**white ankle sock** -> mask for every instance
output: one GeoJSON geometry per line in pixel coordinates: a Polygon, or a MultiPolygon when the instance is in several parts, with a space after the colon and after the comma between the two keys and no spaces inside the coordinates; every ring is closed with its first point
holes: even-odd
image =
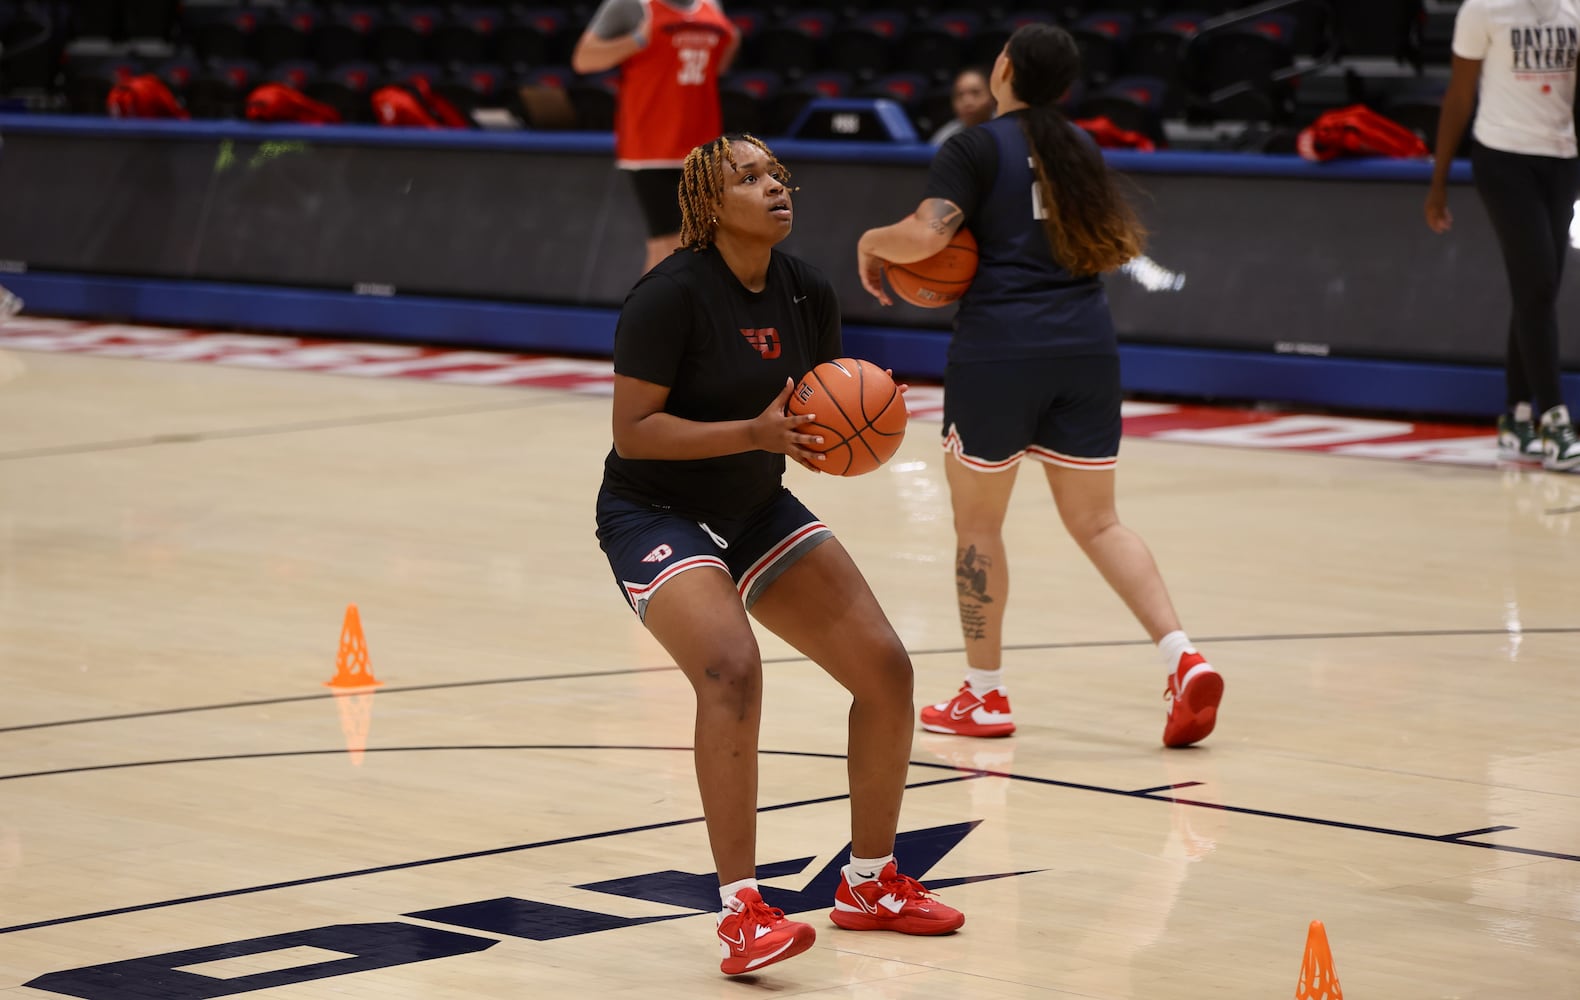
{"type": "Polygon", "coordinates": [[[1516,421],[1527,422],[1533,420],[1533,414],[1532,405],[1528,402],[1521,402],[1515,404],[1512,410],[1512,416],[1516,421]]]}
{"type": "Polygon", "coordinates": [[[871,859],[857,858],[854,854],[850,855],[848,870],[850,875],[856,881],[869,881],[877,877],[888,863],[895,860],[892,853],[880,858],[871,859]]]}
{"type": "Polygon", "coordinates": [[[758,889],[758,884],[756,878],[746,878],[721,886],[719,891],[722,909],[726,911],[730,910],[728,903],[739,890],[747,888],[758,889]]]}
{"type": "Polygon", "coordinates": [[[983,695],[1001,686],[1001,670],[980,670],[968,667],[967,676],[967,682],[972,691],[979,695],[983,695]]]}
{"type": "Polygon", "coordinates": [[[1188,653],[1196,652],[1184,630],[1176,630],[1166,635],[1159,640],[1157,646],[1162,656],[1168,674],[1172,676],[1178,667],[1181,657],[1188,653]]]}
{"type": "Polygon", "coordinates": [[[1545,428],[1565,425],[1571,422],[1569,411],[1565,405],[1558,405],[1544,412],[1541,419],[1541,426],[1545,428]]]}

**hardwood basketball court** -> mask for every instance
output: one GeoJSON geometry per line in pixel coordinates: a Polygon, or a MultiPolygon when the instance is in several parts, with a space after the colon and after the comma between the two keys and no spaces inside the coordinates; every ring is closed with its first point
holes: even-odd
{"type": "MultiPolygon", "coordinates": [[[[827,922],[831,880],[848,842],[842,691],[770,634],[761,635],[767,670],[758,861],[770,903],[803,911],[820,936],[808,954],[741,981],[720,977],[710,914],[717,902],[690,761],[690,688],[623,604],[592,535],[592,501],[609,438],[607,399],[597,394],[9,351],[0,367],[0,997],[472,998],[476,997],[1291,998],[1311,922],[1322,920],[1347,998],[1580,997],[1580,745],[1574,672],[1580,663],[1580,477],[1130,439],[1121,457],[1121,514],[1150,541],[1192,636],[1229,682],[1218,732],[1196,750],[1161,749],[1163,667],[1133,621],[1060,530],[1039,476],[1023,475],[1012,511],[1007,673],[1020,731],[1003,741],[916,734],[899,851],[904,865],[968,915],[961,933],[933,940],[840,931],[827,922]],[[331,681],[347,605],[358,607],[377,688],[338,694],[331,681]]],[[[935,422],[916,419],[896,460],[862,479],[817,478],[793,467],[787,481],[852,550],[914,656],[918,701],[947,698],[964,669],[954,607],[952,535],[935,422]]]]}

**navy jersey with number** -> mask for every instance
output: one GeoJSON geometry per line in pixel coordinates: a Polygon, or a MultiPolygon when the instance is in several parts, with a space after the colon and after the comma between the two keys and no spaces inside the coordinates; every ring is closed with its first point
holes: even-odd
{"type": "MultiPolygon", "coordinates": [[[[839,307],[831,284],[821,272],[792,256],[773,251],[764,290],[754,293],[742,286],[714,247],[698,252],[683,250],[669,256],[638,281],[624,303],[614,337],[614,372],[671,389],[665,411],[684,419],[707,422],[752,419],[761,414],[790,379],[798,380],[818,363],[842,356],[839,307]]],[[[737,518],[779,494],[786,456],[758,450],[702,460],[632,460],[611,451],[605,462],[604,487],[624,499],[665,507],[698,520],[737,518]]]]}
{"type": "MultiPolygon", "coordinates": [[[[959,307],[948,357],[951,362],[1010,360],[1037,357],[1110,355],[1117,353],[1117,338],[1100,276],[1075,276],[1054,260],[1044,225],[1042,199],[1037,187],[1019,111],[956,134],[935,154],[924,198],[943,198],[958,206],[980,249],[979,269],[959,307]]],[[[1092,144],[1084,132],[1071,125],[1068,141],[1092,144]]]]}

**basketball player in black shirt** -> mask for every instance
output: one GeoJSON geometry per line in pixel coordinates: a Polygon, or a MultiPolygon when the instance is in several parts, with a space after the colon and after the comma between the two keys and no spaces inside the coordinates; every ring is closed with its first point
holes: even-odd
{"type": "Polygon", "coordinates": [[[957,593],[968,666],[966,681],[952,699],[923,708],[920,723],[929,731],[981,737],[1008,736],[1015,727],[1001,675],[1002,627],[1009,583],[1002,527],[1021,460],[1039,462],[1066,529],[1156,642],[1167,671],[1163,744],[1174,748],[1199,742],[1213,730],[1224,687],[1222,677],[1189,642],[1147,545],[1119,520],[1115,507],[1115,469],[1121,436],[1121,388],[1116,335],[1100,276],[1140,253],[1143,233],[1093,142],[1059,113],[1056,103],[1079,75],[1079,50],[1070,34],[1053,25],[1024,25],[1012,35],[989,75],[998,116],[949,139],[933,160],[926,192],[915,213],[897,223],[865,232],[857,246],[862,285],[884,304],[890,304],[879,274],[883,263],[920,261],[942,250],[963,225],[971,230],[979,245],[980,266],[957,312],[945,373],[944,429],[945,465],[957,535],[957,593]]]}
{"type": "Polygon", "coordinates": [[[820,439],[800,430],[814,415],[786,415],[785,405],[796,381],[816,364],[841,356],[838,304],[829,281],[815,269],[773,248],[791,232],[792,206],[785,170],[759,140],[728,135],[690,152],[681,171],[682,246],[636,284],[623,306],[614,342],[613,447],[597,502],[597,534],[626,600],[692,683],[697,700],[694,760],[723,903],[716,921],[724,974],[745,974],[800,953],[812,944],[815,931],[763,902],[754,879],[758,748],[763,681],[760,652],[746,613],[812,659],[851,693],[848,754],[853,849],[829,916],[840,928],[934,934],[955,930],[965,918],[897,870],[892,854],[911,744],[912,666],[906,651],[846,549],[781,483],[787,455],[816,472],[820,439]]]}

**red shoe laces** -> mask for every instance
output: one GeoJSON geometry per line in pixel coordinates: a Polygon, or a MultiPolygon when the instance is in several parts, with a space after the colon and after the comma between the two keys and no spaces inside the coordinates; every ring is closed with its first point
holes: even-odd
{"type": "Polygon", "coordinates": [[[920,881],[897,872],[892,878],[880,879],[880,885],[883,890],[898,900],[921,900],[933,895],[920,881]]]}
{"type": "Polygon", "coordinates": [[[743,906],[742,914],[755,923],[770,927],[785,917],[784,911],[776,907],[769,906],[766,902],[742,900],[743,906]]]}

